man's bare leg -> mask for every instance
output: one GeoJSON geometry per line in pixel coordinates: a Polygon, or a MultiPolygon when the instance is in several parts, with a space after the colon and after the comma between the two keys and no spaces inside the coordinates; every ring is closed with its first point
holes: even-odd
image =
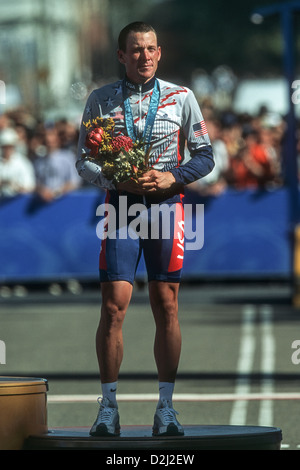
{"type": "Polygon", "coordinates": [[[96,335],[96,349],[101,379],[101,383],[108,383],[117,381],[120,368],[123,357],[123,339],[122,328],[126,312],[131,299],[132,291],[132,285],[126,281],[114,281],[101,284],[102,299],[101,316],[96,335]]]}
{"type": "Polygon", "coordinates": [[[153,435],[184,435],[183,428],[176,418],[176,412],[173,408],[172,399],[173,397],[174,385],[178,367],[181,350],[181,333],[178,318],[178,296],[179,284],[154,281],[149,284],[150,299],[156,326],[156,331],[154,347],[154,353],[158,371],[159,385],[159,399],[154,417],[154,422],[152,430],[153,435]]]}
{"type": "Polygon", "coordinates": [[[156,331],[154,347],[154,353],[157,366],[159,382],[175,382],[176,375],[181,351],[181,333],[178,318],[178,299],[179,283],[172,283],[157,281],[151,281],[149,284],[149,291],[150,301],[156,325],[156,331]]]}

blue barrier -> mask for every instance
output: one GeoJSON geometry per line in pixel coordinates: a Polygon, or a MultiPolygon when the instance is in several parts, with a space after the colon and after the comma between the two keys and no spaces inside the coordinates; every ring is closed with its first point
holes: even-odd
{"type": "Polygon", "coordinates": [[[197,253],[187,252],[185,258],[188,276],[198,277],[213,276],[228,277],[256,277],[260,278],[267,277],[289,278],[292,272],[292,228],[289,221],[289,195],[287,190],[282,189],[274,191],[258,191],[254,190],[240,191],[228,191],[219,197],[201,198],[190,192],[186,194],[185,202],[194,203],[202,202],[205,206],[204,229],[205,236],[203,249],[197,253]]]}
{"type": "MultiPolygon", "coordinates": [[[[6,282],[44,280],[75,278],[79,280],[89,279],[98,280],[98,258],[101,242],[95,233],[100,217],[96,216],[96,209],[104,200],[105,192],[88,189],[69,194],[51,203],[44,203],[35,196],[21,196],[0,201],[0,282],[6,282]]],[[[184,278],[208,278],[212,276],[227,277],[290,277],[292,267],[291,246],[291,236],[288,218],[288,192],[284,189],[274,191],[229,191],[218,197],[202,198],[190,191],[186,192],[185,202],[191,204],[204,204],[204,247],[198,251],[187,250],[185,254],[184,278]]],[[[137,277],[144,277],[145,271],[143,259],[138,269],[137,277]]]]}

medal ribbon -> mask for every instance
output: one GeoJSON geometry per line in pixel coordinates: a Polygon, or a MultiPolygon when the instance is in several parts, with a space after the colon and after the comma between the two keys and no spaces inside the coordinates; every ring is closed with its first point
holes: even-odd
{"type": "MultiPolygon", "coordinates": [[[[145,125],[142,138],[143,141],[146,145],[148,149],[151,141],[152,132],[155,119],[159,103],[160,97],[160,91],[158,81],[156,78],[149,106],[145,125]]],[[[125,122],[127,130],[128,135],[133,141],[137,140],[134,123],[132,111],[129,100],[129,96],[124,100],[125,118],[125,122]]],[[[126,97],[125,83],[124,79],[123,86],[123,96],[126,97]]]]}

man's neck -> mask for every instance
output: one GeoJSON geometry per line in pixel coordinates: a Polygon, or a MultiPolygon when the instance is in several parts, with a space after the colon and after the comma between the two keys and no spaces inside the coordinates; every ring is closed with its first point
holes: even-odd
{"type": "Polygon", "coordinates": [[[146,92],[152,89],[153,89],[155,82],[155,76],[154,76],[150,79],[147,81],[143,83],[136,83],[131,80],[126,75],[125,78],[125,85],[128,90],[134,92],[138,92],[143,91],[141,92],[146,92]]]}

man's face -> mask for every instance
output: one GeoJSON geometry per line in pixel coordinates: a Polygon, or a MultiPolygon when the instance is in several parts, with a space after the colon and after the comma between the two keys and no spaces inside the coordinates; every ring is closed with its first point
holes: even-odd
{"type": "Polygon", "coordinates": [[[15,148],[13,145],[3,145],[0,150],[0,153],[2,153],[2,158],[5,160],[9,160],[14,151],[14,147],[15,148]]]}
{"type": "Polygon", "coordinates": [[[157,38],[155,33],[151,31],[146,33],[130,33],[127,39],[126,51],[119,50],[118,53],[119,61],[126,66],[125,67],[128,78],[135,83],[145,83],[151,79],[155,75],[161,55],[161,48],[157,44],[157,38]]]}

